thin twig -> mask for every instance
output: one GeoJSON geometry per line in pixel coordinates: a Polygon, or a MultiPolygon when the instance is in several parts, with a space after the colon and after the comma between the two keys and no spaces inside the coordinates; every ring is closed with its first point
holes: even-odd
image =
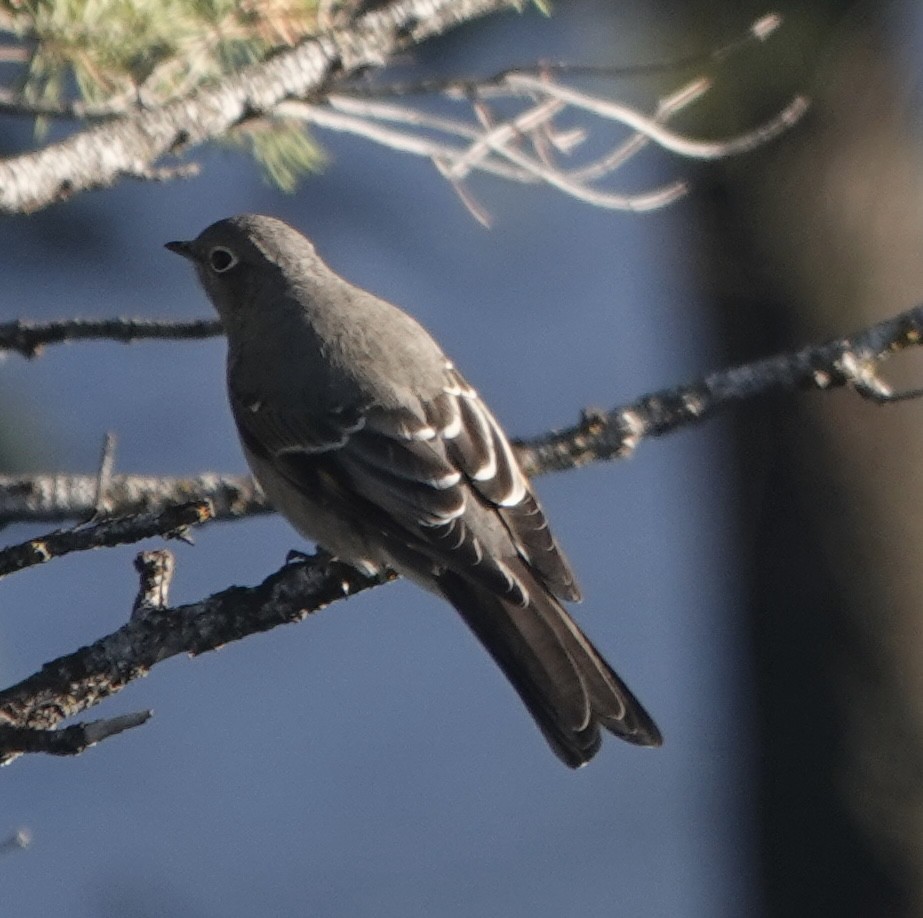
{"type": "Polygon", "coordinates": [[[27,48],[20,46],[4,45],[0,47],[0,64],[15,63],[25,63],[29,60],[30,52],[27,48]]]}
{"type": "Polygon", "coordinates": [[[101,518],[105,513],[105,506],[114,469],[117,439],[114,433],[110,431],[105,434],[97,476],[96,497],[94,503],[94,517],[101,518]]]}
{"type": "MultiPolygon", "coordinates": [[[[569,170],[567,174],[571,179],[582,183],[597,180],[615,171],[652,142],[647,135],[636,132],[611,151],[597,160],[575,169],[569,170]]],[[[710,82],[703,78],[698,78],[659,101],[653,120],[658,123],[665,123],[679,112],[701,98],[711,87],[710,82]]]]}
{"type": "Polygon", "coordinates": [[[152,712],[148,710],[123,715],[107,719],[72,725],[61,729],[45,729],[13,726],[0,723],[0,750],[3,756],[14,756],[26,753],[43,753],[58,756],[70,756],[79,754],[102,740],[144,724],[152,716],[152,712]]]}
{"type": "Polygon", "coordinates": [[[701,422],[731,404],[770,394],[813,388],[823,390],[850,385],[862,397],[880,404],[893,403],[923,394],[923,390],[895,393],[876,373],[876,365],[895,353],[923,343],[923,304],[895,317],[886,319],[848,338],[837,339],[710,374],[698,382],[648,395],[632,404],[606,412],[585,412],[580,424],[518,444],[520,459],[528,475],[576,468],[591,462],[621,458],[631,453],[642,440],[665,435],[690,424],[701,422]]]}
{"type": "Polygon", "coordinates": [[[660,101],[652,117],[620,103],[563,86],[552,79],[553,68],[544,68],[535,77],[527,72],[509,71],[467,87],[463,94],[455,88],[446,94],[470,106],[476,122],[432,114],[412,107],[344,93],[331,94],[324,105],[287,101],[275,106],[274,115],[298,118],[321,127],[356,134],[399,151],[430,158],[480,222],[488,222],[485,209],[475,204],[462,184],[471,172],[482,171],[520,182],[542,182],[580,200],[601,208],[638,211],[664,207],[686,192],[685,182],[677,181],[645,193],[622,194],[589,185],[610,176],[651,142],[675,154],[698,159],[716,159],[748,152],[773,139],[796,123],[807,109],[807,100],[798,96],[775,117],[754,130],[730,139],[711,141],[694,140],[667,129],[664,124],[680,110],[702,96],[711,86],[711,81],[701,77],[660,101]],[[553,154],[571,155],[589,136],[586,128],[558,132],[552,120],[568,107],[633,129],[634,134],[588,164],[565,167],[553,154]],[[510,117],[496,120],[486,101],[500,96],[527,102],[527,107],[510,117]]]}
{"type": "Polygon", "coordinates": [[[620,144],[614,155],[597,160],[590,169],[569,174],[555,166],[550,166],[511,145],[524,134],[536,129],[562,109],[560,105],[546,102],[487,130],[477,130],[463,122],[427,116],[423,113],[395,106],[364,102],[352,105],[339,96],[335,101],[336,108],[361,112],[361,116],[295,102],[285,103],[277,108],[290,117],[298,117],[322,127],[358,134],[396,150],[433,159],[443,176],[457,187],[473,169],[521,182],[544,182],[573,197],[603,208],[638,211],[662,207],[674,201],[687,190],[684,182],[675,182],[649,192],[630,195],[593,190],[584,184],[582,178],[598,178],[614,170],[628,158],[626,154],[642,148],[636,141],[628,151],[620,144]],[[427,129],[438,129],[455,137],[471,137],[472,143],[462,149],[442,141],[384,127],[371,119],[397,121],[427,129]]]}
{"type": "Polygon", "coordinates": [[[603,118],[621,123],[644,135],[664,149],[684,157],[699,159],[712,159],[725,158],[751,151],[783,133],[798,121],[808,109],[809,102],[805,97],[797,96],[777,115],[754,130],[730,139],[715,141],[701,141],[688,138],[671,131],[658,122],[621,103],[606,100],[551,82],[522,74],[509,74],[506,82],[513,88],[545,94],[603,118]]]}
{"type": "MultiPolygon", "coordinates": [[[[207,500],[213,509],[212,519],[235,519],[273,512],[263,494],[249,476],[204,474],[192,478],[116,475],[111,479],[108,489],[108,511],[121,516],[136,514],[158,514],[170,507],[194,501],[207,500]]],[[[29,476],[0,476],[0,526],[21,522],[61,523],[68,520],[89,518],[95,507],[96,475],[39,474],[29,476]]]]}
{"type": "Polygon", "coordinates": [[[687,187],[686,183],[681,181],[672,182],[648,192],[633,195],[596,191],[581,183],[568,178],[560,170],[549,168],[526,154],[518,151],[507,145],[489,143],[491,149],[532,174],[537,178],[550,185],[577,199],[601,208],[640,212],[661,208],[673,202],[686,193],[687,187]]]}
{"type": "Polygon", "coordinates": [[[515,159],[507,154],[510,144],[546,124],[564,108],[564,103],[553,100],[545,100],[529,108],[510,119],[496,124],[485,121],[482,132],[467,148],[463,153],[455,158],[452,169],[454,177],[462,179],[470,172],[473,165],[479,162],[491,151],[501,154],[501,158],[510,158],[515,164],[515,159]]]}
{"type": "Polygon", "coordinates": [[[48,345],[81,340],[107,340],[129,343],[140,340],[162,339],[167,340],[194,340],[213,337],[223,334],[223,330],[218,320],[206,319],[184,322],[136,319],[115,318],[102,320],[70,319],[45,323],[35,323],[19,320],[0,324],[0,351],[15,351],[28,358],[36,356],[48,345]]]}
{"type": "Polygon", "coordinates": [[[73,552],[133,543],[156,536],[179,538],[188,527],[203,523],[212,517],[211,504],[204,499],[168,508],[157,514],[129,515],[52,533],[0,550],[0,577],[4,576],[73,552]]]}
{"type": "Polygon", "coordinates": [[[667,73],[673,74],[692,68],[704,68],[725,63],[757,42],[764,43],[783,25],[783,19],[779,14],[771,13],[756,19],[745,32],[713,50],[670,58],[666,60],[624,65],[603,64],[599,65],[544,61],[540,63],[516,65],[487,76],[453,77],[390,83],[352,83],[340,90],[357,98],[390,98],[443,93],[466,97],[502,83],[510,74],[515,74],[589,77],[599,79],[622,80],[667,73]]]}
{"type": "MultiPolygon", "coordinates": [[[[919,345],[923,331],[923,304],[872,326],[855,335],[715,373],[693,383],[649,395],[633,403],[604,412],[586,411],[578,425],[518,442],[519,455],[529,475],[577,467],[591,461],[613,459],[634,448],[640,440],[664,434],[712,415],[715,411],[736,402],[774,392],[852,385],[861,396],[884,404],[918,396],[919,392],[893,393],[875,374],[876,364],[904,348],[919,345]]],[[[250,477],[210,474],[192,478],[113,476],[108,489],[111,513],[160,513],[166,506],[204,498],[212,503],[214,520],[237,519],[273,511],[250,477]]],[[[93,511],[96,482],[94,475],[62,475],[0,476],[0,525],[31,521],[59,522],[84,518],[93,511]]]]}
{"type": "MultiPolygon", "coordinates": [[[[459,150],[443,142],[412,134],[406,131],[391,129],[366,119],[308,103],[292,101],[280,104],[277,108],[279,114],[288,118],[296,118],[315,125],[339,132],[355,134],[397,151],[432,159],[450,159],[458,154],[459,150]]],[[[480,170],[509,180],[521,181],[535,181],[534,177],[505,163],[492,160],[483,160],[479,165],[480,170]]],[[[452,128],[453,134],[462,135],[465,130],[474,136],[479,136],[475,130],[462,122],[457,122],[452,128]]],[[[424,113],[414,112],[412,117],[424,127],[434,127],[436,124],[426,124],[424,113]]],[[[447,125],[449,119],[439,119],[447,125]]]]}

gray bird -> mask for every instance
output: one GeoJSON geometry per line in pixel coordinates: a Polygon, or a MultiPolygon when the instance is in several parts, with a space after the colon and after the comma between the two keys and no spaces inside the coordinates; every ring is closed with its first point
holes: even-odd
{"type": "Polygon", "coordinates": [[[487,407],[430,336],[413,318],[389,303],[345,281],[320,260],[311,243],[291,226],[267,216],[241,215],[212,224],[193,241],[167,243],[167,248],[190,259],[225,328],[228,344],[227,377],[231,407],[247,461],[269,500],[302,535],[369,574],[392,569],[450,601],[511,682],[555,753],[571,768],[588,763],[600,746],[600,726],[636,745],[657,746],[663,740],[651,718],[560,604],[581,599],[574,576],[505,435],[487,407]]]}

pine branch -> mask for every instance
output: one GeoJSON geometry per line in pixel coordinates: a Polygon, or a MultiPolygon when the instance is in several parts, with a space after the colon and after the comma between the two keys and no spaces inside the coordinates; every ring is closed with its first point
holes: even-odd
{"type": "Polygon", "coordinates": [[[269,114],[284,99],[312,97],[331,81],[367,68],[382,66],[393,54],[479,17],[519,5],[513,0],[397,0],[368,13],[346,26],[328,31],[209,85],[200,86],[159,107],[135,111],[91,127],[37,151],[0,161],[0,213],[30,213],[89,189],[109,187],[124,176],[148,177],[164,157],[186,152],[210,140],[225,136],[231,129],[252,118],[269,114]]]}

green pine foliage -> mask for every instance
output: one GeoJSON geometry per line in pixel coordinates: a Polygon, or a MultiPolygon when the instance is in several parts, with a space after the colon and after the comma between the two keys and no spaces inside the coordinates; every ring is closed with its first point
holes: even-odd
{"type": "MultiPolygon", "coordinates": [[[[0,0],[0,31],[8,36],[8,43],[26,51],[18,86],[25,102],[47,106],[79,101],[104,110],[126,111],[138,105],[153,106],[263,58],[274,51],[294,45],[317,30],[317,0],[38,0],[0,0]]],[[[318,168],[323,158],[302,127],[292,121],[274,121],[243,127],[229,142],[247,147],[261,163],[272,182],[290,190],[306,172],[318,168]]]]}

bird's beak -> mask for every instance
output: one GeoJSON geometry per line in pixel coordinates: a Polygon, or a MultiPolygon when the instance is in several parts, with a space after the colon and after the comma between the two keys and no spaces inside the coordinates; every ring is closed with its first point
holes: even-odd
{"type": "Polygon", "coordinates": [[[195,260],[195,255],[192,247],[192,243],[188,241],[173,241],[165,243],[165,248],[190,260],[195,260]]]}

